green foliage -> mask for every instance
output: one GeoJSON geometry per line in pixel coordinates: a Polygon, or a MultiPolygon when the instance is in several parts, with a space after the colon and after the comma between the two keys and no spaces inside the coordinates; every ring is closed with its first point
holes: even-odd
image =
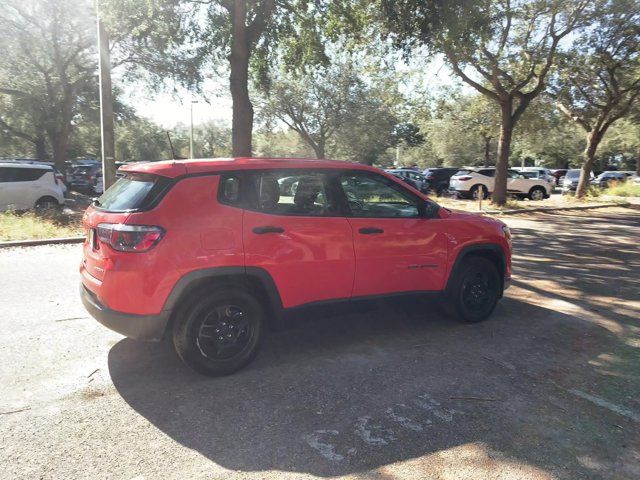
{"type": "Polygon", "coordinates": [[[629,181],[608,188],[602,193],[605,195],[617,196],[626,197],[640,197],[640,185],[629,181]]]}
{"type": "Polygon", "coordinates": [[[0,46],[2,50],[2,60],[0,64],[0,103],[4,108],[0,114],[0,127],[4,136],[19,140],[12,148],[26,148],[26,152],[41,158],[52,156],[60,168],[65,160],[70,136],[74,126],[82,123],[97,106],[97,91],[95,79],[96,61],[94,49],[95,22],[90,3],[83,0],[5,0],[0,18],[0,46]]]}
{"type": "Polygon", "coordinates": [[[330,152],[329,156],[372,164],[390,147],[401,141],[407,141],[415,144],[421,141],[420,134],[415,127],[399,121],[395,111],[395,106],[400,98],[395,85],[383,78],[369,77],[366,82],[354,64],[347,62],[335,64],[328,68],[318,68],[296,77],[284,73],[272,83],[270,90],[264,96],[260,106],[259,116],[267,128],[281,123],[296,131],[304,142],[310,146],[316,157],[323,158],[330,152]]]}

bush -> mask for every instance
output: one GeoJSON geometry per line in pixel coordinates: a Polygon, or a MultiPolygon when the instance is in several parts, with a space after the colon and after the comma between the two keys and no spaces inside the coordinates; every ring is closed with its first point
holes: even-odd
{"type": "Polygon", "coordinates": [[[26,240],[35,239],[65,237],[82,235],[83,231],[79,221],[60,213],[54,213],[43,216],[39,216],[31,212],[22,213],[14,212],[5,212],[0,214],[0,241],[26,240]]]}
{"type": "Polygon", "coordinates": [[[610,187],[606,189],[603,193],[607,195],[615,196],[628,197],[640,197],[640,184],[637,184],[632,181],[626,181],[628,182],[618,184],[610,187]]]}

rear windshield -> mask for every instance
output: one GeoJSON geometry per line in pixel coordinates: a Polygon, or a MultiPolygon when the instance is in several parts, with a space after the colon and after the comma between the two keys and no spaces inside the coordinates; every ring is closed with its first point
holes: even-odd
{"type": "Polygon", "coordinates": [[[458,172],[453,176],[458,176],[467,175],[473,172],[470,170],[464,169],[456,171],[458,172]]]}
{"type": "Polygon", "coordinates": [[[150,205],[160,196],[170,182],[168,179],[148,174],[127,174],[120,178],[97,199],[95,205],[101,209],[112,211],[121,211],[139,209],[150,205]]]}

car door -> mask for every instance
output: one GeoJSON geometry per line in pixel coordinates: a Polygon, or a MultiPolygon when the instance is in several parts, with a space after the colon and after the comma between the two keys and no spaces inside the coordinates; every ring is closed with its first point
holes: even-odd
{"type": "Polygon", "coordinates": [[[345,200],[348,218],[353,230],[355,257],[355,277],[352,296],[357,297],[403,292],[441,290],[444,285],[447,254],[447,239],[444,222],[439,218],[426,218],[425,213],[427,202],[391,179],[371,171],[353,170],[344,172],[339,179],[339,185],[345,200]]]}
{"type": "Polygon", "coordinates": [[[526,178],[523,174],[515,170],[507,170],[507,192],[512,193],[525,193],[529,192],[529,190],[536,182],[526,178]]]}
{"type": "Polygon", "coordinates": [[[285,308],[323,300],[348,299],[352,290],[355,267],[355,261],[351,226],[340,210],[337,193],[332,179],[337,173],[330,170],[284,170],[246,171],[241,181],[245,184],[244,193],[247,197],[243,221],[243,236],[246,266],[261,268],[270,274],[276,285],[285,308]]]}

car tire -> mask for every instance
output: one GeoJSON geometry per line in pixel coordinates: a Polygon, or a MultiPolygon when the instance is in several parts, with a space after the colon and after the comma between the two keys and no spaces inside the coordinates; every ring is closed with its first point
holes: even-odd
{"type": "Polygon", "coordinates": [[[257,354],[262,340],[264,320],[264,309],[261,303],[247,291],[238,288],[221,290],[210,293],[205,293],[189,302],[181,312],[173,329],[173,341],[175,350],[183,362],[198,373],[209,376],[221,376],[236,372],[251,362],[257,354]]]}
{"type": "Polygon", "coordinates": [[[50,196],[43,196],[37,200],[34,206],[36,213],[40,214],[57,210],[61,206],[58,202],[54,197],[50,196]]]}
{"type": "Polygon", "coordinates": [[[472,256],[464,259],[459,268],[455,271],[443,306],[445,311],[451,316],[467,323],[477,323],[489,317],[495,308],[499,299],[502,288],[498,271],[493,263],[485,258],[477,256],[472,256]]]}
{"type": "Polygon", "coordinates": [[[474,185],[470,190],[470,198],[474,200],[478,200],[479,199],[479,195],[480,187],[483,187],[483,199],[487,199],[489,197],[489,193],[487,187],[483,185],[477,184],[479,185],[474,185]]]}
{"type": "Polygon", "coordinates": [[[547,195],[545,189],[541,187],[533,187],[529,192],[528,197],[530,200],[535,201],[540,201],[545,199],[547,195]]]}

